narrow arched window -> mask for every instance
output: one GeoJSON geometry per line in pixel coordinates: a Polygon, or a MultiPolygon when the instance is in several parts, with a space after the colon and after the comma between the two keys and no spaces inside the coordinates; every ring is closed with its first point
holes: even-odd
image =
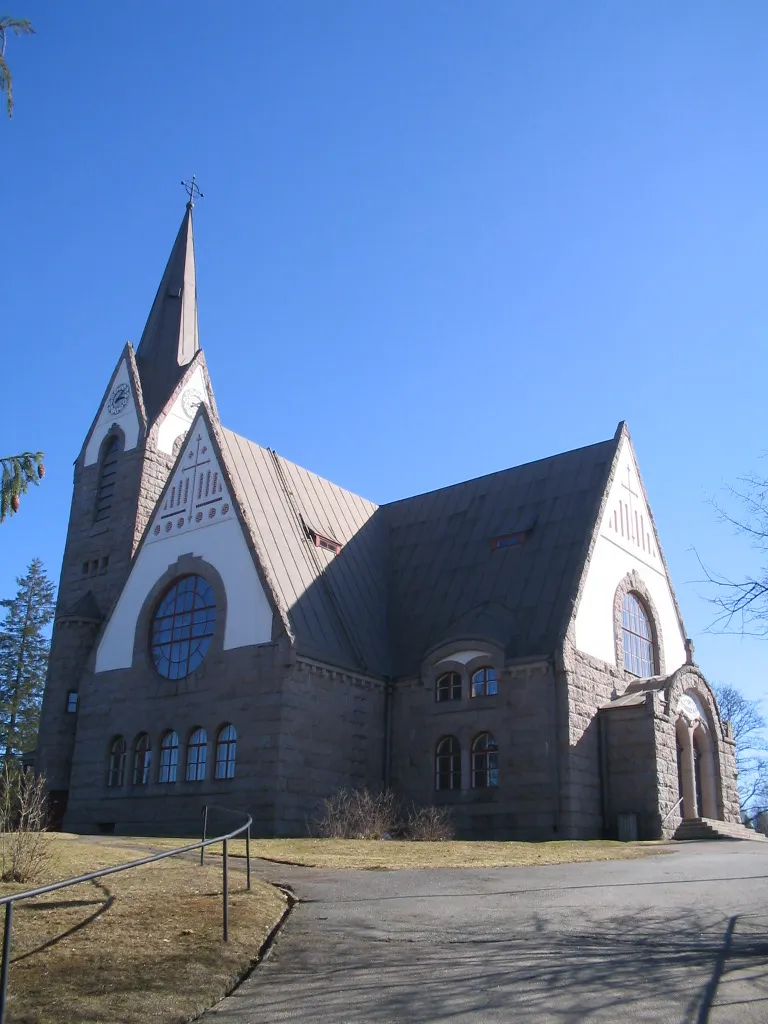
{"type": "Polygon", "coordinates": [[[118,457],[121,449],[121,441],[118,435],[112,434],[107,442],[102,454],[94,518],[95,522],[102,521],[110,517],[116,481],[118,457]]]}
{"type": "Polygon", "coordinates": [[[235,771],[236,745],[236,731],[234,726],[230,724],[221,728],[217,736],[215,768],[215,779],[226,779],[234,777],[235,771]]]}
{"type": "Polygon", "coordinates": [[[460,673],[452,672],[442,674],[438,679],[436,683],[435,698],[437,702],[461,700],[462,690],[462,683],[460,673]]]}
{"type": "Polygon", "coordinates": [[[197,728],[192,733],[189,740],[187,749],[186,782],[202,781],[205,779],[207,758],[207,732],[201,728],[197,728]]]}
{"type": "Polygon", "coordinates": [[[622,604],[622,624],[624,668],[636,676],[645,677],[655,675],[654,641],[649,618],[645,608],[636,594],[630,592],[624,596],[622,604]]]}
{"type": "Polygon", "coordinates": [[[497,680],[495,670],[491,667],[483,667],[472,673],[470,693],[471,697],[487,696],[497,694],[498,690],[497,680]]]}
{"type": "Polygon", "coordinates": [[[125,739],[121,736],[116,736],[110,745],[109,754],[107,780],[107,786],[111,788],[122,787],[124,782],[125,765],[126,757],[126,744],[125,739]]]}
{"type": "Polygon", "coordinates": [[[161,783],[171,783],[176,782],[177,777],[178,757],[179,746],[178,735],[173,731],[168,731],[163,737],[161,744],[161,753],[159,777],[158,781],[161,783]]]}
{"type": "Polygon", "coordinates": [[[486,732],[479,735],[473,741],[471,751],[471,775],[473,788],[489,788],[498,786],[498,745],[494,737],[491,733],[486,732]]]}
{"type": "Polygon", "coordinates": [[[461,788],[461,752],[458,740],[452,736],[448,736],[441,739],[436,746],[435,761],[435,789],[440,790],[457,790],[461,788]]]}
{"type": "Polygon", "coordinates": [[[151,761],[151,746],[149,736],[145,733],[141,733],[136,739],[134,746],[134,752],[132,782],[134,786],[143,786],[148,785],[151,761]]]}

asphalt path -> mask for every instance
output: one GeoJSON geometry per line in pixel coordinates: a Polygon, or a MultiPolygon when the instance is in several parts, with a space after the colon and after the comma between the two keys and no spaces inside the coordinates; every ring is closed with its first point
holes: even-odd
{"type": "Polygon", "coordinates": [[[374,871],[333,872],[260,863],[260,876],[290,886],[298,900],[267,957],[237,991],[204,1016],[212,1024],[391,1024],[395,1022],[470,1024],[536,1024],[590,1022],[652,1022],[656,1024],[768,1024],[768,843],[719,841],[678,844],[672,853],[635,860],[509,869],[374,871]]]}

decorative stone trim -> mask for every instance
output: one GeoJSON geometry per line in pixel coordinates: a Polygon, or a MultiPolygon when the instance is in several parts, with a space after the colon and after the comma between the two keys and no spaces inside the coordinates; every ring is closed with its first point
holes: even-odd
{"type": "Polygon", "coordinates": [[[659,626],[659,616],[649,590],[637,570],[633,569],[620,581],[614,596],[613,616],[616,659],[616,666],[627,680],[638,678],[624,668],[624,655],[622,613],[623,598],[629,593],[633,593],[639,597],[648,617],[653,639],[654,657],[654,675],[665,675],[665,666],[663,644],[659,626]]]}

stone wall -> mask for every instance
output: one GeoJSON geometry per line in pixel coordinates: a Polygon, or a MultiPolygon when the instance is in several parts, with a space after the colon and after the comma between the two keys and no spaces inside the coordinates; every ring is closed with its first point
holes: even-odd
{"type": "Polygon", "coordinates": [[[468,678],[464,679],[461,701],[435,702],[435,674],[425,669],[420,677],[400,680],[394,686],[392,713],[392,786],[401,796],[420,805],[449,806],[459,835],[467,838],[518,839],[551,839],[557,836],[558,789],[555,676],[550,662],[542,661],[538,663],[498,665],[498,695],[469,698],[468,678]],[[485,731],[493,733],[499,745],[499,787],[473,790],[470,772],[470,750],[473,738],[485,731]],[[435,752],[438,741],[450,734],[460,743],[462,766],[460,790],[435,790],[435,752]]]}
{"type": "Polygon", "coordinates": [[[603,781],[603,797],[605,812],[607,838],[618,838],[618,817],[623,814],[635,814],[637,819],[638,839],[656,839],[659,834],[659,786],[657,774],[655,720],[653,712],[653,695],[649,693],[641,706],[611,708],[600,713],[598,724],[602,730],[603,762],[605,770],[603,781]]]}

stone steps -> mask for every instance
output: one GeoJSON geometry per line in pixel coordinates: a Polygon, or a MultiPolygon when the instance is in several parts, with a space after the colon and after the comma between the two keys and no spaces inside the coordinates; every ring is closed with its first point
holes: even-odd
{"type": "Polygon", "coordinates": [[[763,842],[768,841],[765,836],[739,824],[704,818],[684,820],[674,833],[672,838],[677,841],[686,840],[705,840],[728,839],[750,840],[763,842]]]}

